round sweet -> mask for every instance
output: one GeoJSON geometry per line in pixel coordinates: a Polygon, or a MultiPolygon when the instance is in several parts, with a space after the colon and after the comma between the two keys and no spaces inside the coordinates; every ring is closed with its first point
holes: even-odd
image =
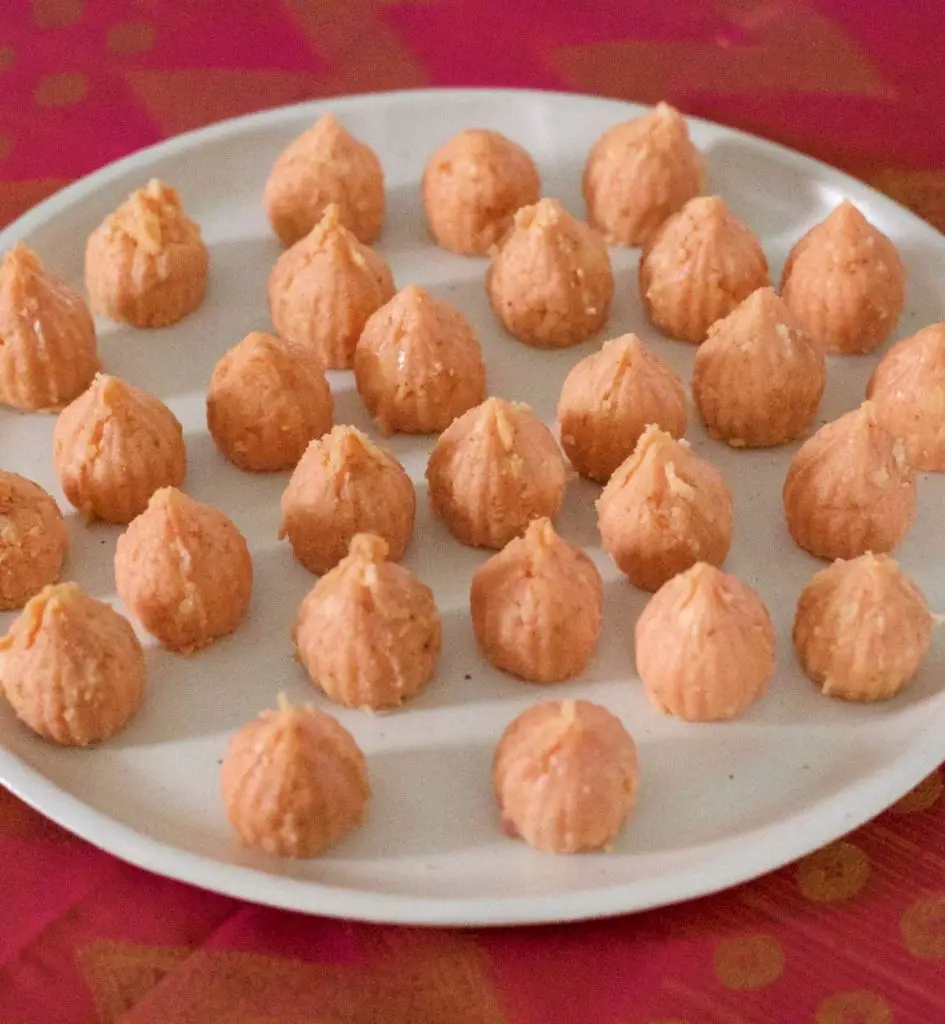
{"type": "Polygon", "coordinates": [[[288,539],[296,559],[311,572],[322,575],[335,567],[348,553],[351,542],[357,534],[370,533],[381,537],[388,545],[391,561],[397,561],[403,556],[413,533],[416,510],[416,496],[410,478],[395,458],[352,427],[336,426],[329,433],[311,443],[293,473],[281,500],[282,520],[278,538],[288,539]]]}
{"type": "Polygon", "coordinates": [[[895,344],[880,361],[869,383],[867,397],[873,401],[878,419],[904,445],[906,457],[912,467],[922,471],[945,472],[945,324],[934,324],[895,344]]]}
{"type": "Polygon", "coordinates": [[[814,576],[803,591],[798,602],[793,631],[794,648],[803,671],[827,696],[862,702],[885,700],[895,696],[916,674],[930,646],[933,621],[921,592],[902,572],[897,563],[888,555],[867,553],[848,561],[838,560],[814,576]]]}
{"type": "Polygon", "coordinates": [[[539,173],[532,159],[524,148],[497,132],[483,129],[467,129],[454,136],[436,151],[427,162],[422,181],[422,195],[425,214],[431,233],[441,247],[463,255],[484,256],[502,238],[511,225],[514,214],[522,207],[537,203],[541,194],[539,173]]]}
{"type": "Polygon", "coordinates": [[[342,225],[338,206],[331,203],[312,231],[280,256],[268,279],[268,298],[272,322],[281,336],[310,348],[328,369],[351,369],[359,338],[369,317],[393,296],[395,291],[392,275],[383,258],[364,245],[342,225]]]}
{"type": "Polygon", "coordinates": [[[415,696],[434,677],[442,645],[442,627],[432,591],[401,566],[388,560],[388,545],[381,537],[360,533],[352,539],[348,555],[317,582],[300,606],[293,633],[298,658],[315,684],[334,702],[350,707],[375,710],[397,707],[415,696]]]}
{"type": "Polygon", "coordinates": [[[871,224],[855,206],[844,200],[825,220],[808,231],[793,247],[784,266],[781,282],[781,293],[785,301],[820,346],[826,351],[842,354],[859,354],[873,351],[886,340],[895,328],[902,311],[905,295],[905,271],[897,249],[890,239],[871,224]]]}
{"type": "Polygon", "coordinates": [[[704,562],[700,562],[669,580],[654,595],[638,619],[635,630],[636,667],[650,702],[659,710],[691,722],[721,721],[738,715],[763,694],[775,668],[775,636],[769,613],[759,595],[732,575],[704,562]]]}
{"type": "Polygon", "coordinates": [[[706,341],[697,349],[691,391],[710,436],[734,447],[764,447],[782,445],[795,439],[811,425],[817,411],[826,383],[826,360],[820,347],[814,343],[780,297],[769,286],[752,292],[733,312],[710,327],[706,341]]]}
{"type": "Polygon", "coordinates": [[[895,548],[910,529],[916,512],[916,478],[906,459],[904,446],[880,423],[874,403],[868,402],[822,427],[802,445],[791,461],[782,492],[788,528],[795,544],[822,559],[853,558],[868,551],[885,554],[895,548]]]}
{"type": "Polygon", "coordinates": [[[612,245],[638,246],[647,244],[662,224],[702,191],[704,172],[699,152],[691,141],[685,120],[676,109],[665,103],[660,103],[645,116],[609,128],[592,146],[585,165],[582,185],[589,223],[612,245]]]}
{"type": "Polygon", "coordinates": [[[221,766],[221,793],[227,816],[241,843],[284,857],[311,858],[333,845],[363,822],[371,794],[365,758],[351,734],[330,715],[311,707],[292,707],[281,697],[278,709],[265,711],[233,736],[221,766]]]}
{"type": "Polygon", "coordinates": [[[396,432],[422,434],[442,431],[458,416],[484,400],[486,393],[486,371],[481,347],[475,332],[458,309],[436,299],[420,286],[410,286],[402,290],[370,317],[358,342],[354,360],[355,381],[359,394],[384,436],[396,432]]]}
{"type": "Polygon", "coordinates": [[[3,255],[0,265],[0,404],[26,411],[55,411],[71,401],[87,387],[99,368],[96,335],[91,315],[82,298],[62,281],[46,272],[37,255],[20,241],[3,255]]]}
{"type": "Polygon", "coordinates": [[[145,510],[152,494],[160,487],[180,485],[185,477],[187,461],[182,426],[170,410],[156,397],[114,376],[99,374],[88,389],[60,413],[53,433],[53,459],[65,497],[86,517],[124,525],[145,510]]]}
{"type": "Polygon", "coordinates": [[[750,229],[731,213],[721,198],[714,196],[692,199],[668,219],[651,239],[641,256],[639,267],[639,288],[646,314],[657,327],[671,337],[697,344],[704,341],[712,324],[729,314],[754,291],[769,284],[768,264],[759,242],[750,229]]]}
{"type": "Polygon", "coordinates": [[[238,629],[249,605],[253,581],[253,564],[246,541],[232,521],[220,510],[192,499],[175,488],[167,487],[154,492],[144,513],[137,517],[118,539],[114,563],[117,592],[129,610],[164,648],[191,655],[238,629]]]}
{"type": "Polygon", "coordinates": [[[292,245],[308,234],[319,221],[330,204],[338,206],[340,222],[364,244],[372,244],[381,233],[385,216],[385,188],[383,170],[373,149],[355,138],[331,115],[324,115],[310,128],[294,139],[278,157],[265,184],[263,201],[272,227],[284,245],[292,245]]]}
{"type": "Polygon", "coordinates": [[[0,644],[0,687],[19,719],[44,739],[66,746],[85,746],[106,740],[121,730],[136,713],[144,697],[146,673],[144,652],[129,622],[105,603],[88,596],[75,582],[47,586],[31,598],[0,644]]]}
{"type": "Polygon", "coordinates": [[[567,480],[566,462],[551,432],[526,405],[492,397],[459,417],[441,434],[430,457],[426,473],[431,507],[461,543],[474,547],[500,549],[523,532],[533,519],[544,517],[554,520],[563,502],[567,480]]]}
{"type": "Polygon", "coordinates": [[[153,178],[148,185],[133,192],[88,238],[85,254],[85,282],[93,310],[113,320],[142,328],[156,328],[174,324],[193,312],[201,305],[206,294],[209,270],[209,254],[197,224],[186,216],[178,192],[153,178]]]}
{"type": "Polygon", "coordinates": [[[598,524],[604,548],[635,587],[652,592],[699,561],[721,566],[728,554],[732,537],[733,509],[731,493],[719,469],[694,454],[686,441],[676,439],[653,425],[645,430],[631,456],[619,466],[596,502],[598,524]]]}
{"type": "Polygon", "coordinates": [[[557,412],[562,446],[571,463],[582,476],[605,484],[614,471],[633,451],[647,425],[655,424],[674,437],[682,437],[687,425],[686,396],[682,380],[674,370],[655,355],[632,333],[604,343],[601,349],[579,361],[567,376],[560,395],[557,412]]]}
{"type": "Polygon", "coordinates": [[[52,497],[37,484],[15,473],[0,470],[0,611],[8,611],[20,608],[44,587],[58,581],[69,547],[68,531],[60,509],[52,497]]]}
{"type": "Polygon", "coordinates": [[[493,788],[501,813],[503,828],[510,836],[522,838],[534,848],[556,853],[575,853],[609,848],[635,806],[638,784],[637,756],[634,741],[618,718],[601,706],[583,700],[539,703],[528,708],[508,725],[496,748],[493,761],[493,788]]]}
{"type": "Polygon", "coordinates": [[[520,341],[537,348],[564,348],[585,340],[603,327],[608,318],[614,291],[614,280],[608,250],[602,238],[586,224],[570,215],[557,200],[547,198],[517,211],[511,228],[494,251],[486,279],[487,293],[496,315],[508,331],[520,341]]]}
{"type": "Polygon", "coordinates": [[[263,332],[253,331],[217,362],[212,374],[206,401],[207,428],[220,452],[237,467],[250,471],[273,472],[292,468],[297,464],[309,443],[332,429],[333,399],[319,357],[308,348],[263,332]]]}
{"type": "Polygon", "coordinates": [[[476,570],[470,591],[471,617],[477,641],[492,666],[530,682],[549,683],[565,680],[582,672],[593,652],[602,627],[603,589],[601,577],[590,557],[558,536],[547,518],[533,520],[522,537],[515,538],[476,570]]]}

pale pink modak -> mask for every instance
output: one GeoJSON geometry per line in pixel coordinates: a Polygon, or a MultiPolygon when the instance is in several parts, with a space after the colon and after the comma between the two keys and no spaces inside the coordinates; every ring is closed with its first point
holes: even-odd
{"type": "Polygon", "coordinates": [[[494,311],[507,330],[520,341],[537,348],[564,348],[584,341],[602,328],[608,319],[614,292],[614,279],[606,243],[594,230],[568,213],[557,200],[545,198],[533,205],[524,207],[515,214],[513,225],[495,250],[486,277],[487,292],[494,311]]]}
{"type": "Polygon", "coordinates": [[[99,373],[88,389],[60,413],[53,433],[53,458],[62,488],[69,502],[88,518],[124,525],[144,511],[152,494],[161,487],[178,487],[185,477],[187,462],[182,426],[167,406],[153,395],[114,376],[99,373]]]}
{"type": "Polygon", "coordinates": [[[394,296],[395,288],[391,272],[382,257],[363,244],[342,223],[339,207],[332,203],[311,231],[280,256],[268,279],[268,300],[273,325],[280,336],[309,347],[328,369],[348,369],[352,367],[358,340],[370,316],[394,296]]]}
{"type": "Polygon", "coordinates": [[[794,440],[810,426],[816,414],[826,383],[826,362],[821,348],[811,339],[780,297],[769,287],[756,290],[729,315],[713,324],[695,356],[692,384],[693,397],[710,435],[734,447],[765,447],[781,445],[794,440]]]}
{"type": "Polygon", "coordinates": [[[533,160],[524,148],[498,132],[484,129],[466,129],[448,140],[429,158],[423,175],[422,192],[425,215],[431,232],[440,247],[463,255],[484,256],[508,231],[515,213],[521,208],[538,202],[540,195],[540,176],[533,160]]]}
{"type": "Polygon", "coordinates": [[[308,234],[319,221],[330,204],[336,205],[341,223],[364,244],[370,245],[380,236],[385,216],[385,187],[383,171],[379,159],[370,147],[353,136],[331,114],[326,114],[291,142],[277,158],[265,185],[263,201],[272,227],[284,245],[292,245],[308,234]]]}
{"type": "Polygon", "coordinates": [[[227,816],[241,843],[278,856],[293,858],[312,858],[338,842],[364,821],[371,793],[365,757],[349,732],[334,717],[311,706],[293,707],[282,697],[277,708],[265,711],[233,736],[223,761],[221,771],[221,794],[227,816]]]}
{"type": "Polygon", "coordinates": [[[618,718],[601,706],[581,699],[534,704],[509,724],[496,747],[493,762],[493,786],[505,832],[540,850],[566,854],[609,849],[635,807],[638,785],[638,766],[635,742],[618,718]]]}
{"type": "Polygon", "coordinates": [[[477,640],[490,663],[501,670],[533,683],[553,683],[581,674],[596,647],[602,624],[603,592],[601,576],[589,556],[560,538],[547,518],[532,521],[522,536],[514,539],[476,570],[470,593],[471,618],[477,640]]]}
{"type": "Polygon", "coordinates": [[[55,500],[39,485],[15,473],[0,470],[0,611],[8,611],[20,608],[44,587],[59,580],[69,546],[68,531],[62,514],[55,500]]]}
{"type": "Polygon", "coordinates": [[[934,324],[895,344],[881,360],[870,381],[866,396],[874,402],[877,416],[886,428],[903,443],[908,461],[916,470],[940,472],[945,470],[945,324],[934,324]]]}
{"type": "Polygon", "coordinates": [[[430,457],[426,471],[431,507],[461,543],[474,547],[501,549],[515,537],[523,533],[533,519],[544,517],[554,520],[563,502],[567,480],[566,462],[551,432],[527,406],[493,397],[459,417],[441,434],[430,457]]]}
{"type": "Polygon", "coordinates": [[[128,609],[164,648],[189,655],[234,632],[242,622],[250,602],[253,580],[253,564],[245,538],[225,513],[214,507],[192,499],[175,488],[167,487],[154,492],[144,513],[137,517],[117,540],[115,559],[115,579],[118,594],[128,609]]]}
{"type": "Polygon", "coordinates": [[[825,220],[808,231],[793,247],[784,266],[781,283],[781,295],[819,345],[826,351],[845,355],[871,352],[884,342],[894,330],[901,314],[905,297],[905,270],[896,246],[887,236],[869,222],[851,202],[843,201],[825,220]]]}
{"type": "Polygon", "coordinates": [[[692,199],[668,219],[651,239],[641,256],[639,267],[639,288],[645,311],[652,322],[670,337],[696,344],[704,341],[712,324],[730,313],[753,292],[769,284],[768,264],[759,242],[749,228],[731,213],[721,197],[711,196],[692,199]]]}
{"type": "Polygon", "coordinates": [[[839,560],[815,575],[802,592],[797,607],[793,631],[794,648],[805,674],[828,696],[861,703],[890,699],[914,678],[930,646],[933,622],[922,593],[889,555],[867,553],[849,561],[839,560]]]}
{"type": "Polygon", "coordinates": [[[412,481],[393,455],[373,443],[355,428],[337,425],[327,434],[311,443],[293,473],[281,500],[282,518],[279,537],[288,539],[296,559],[312,573],[326,574],[348,554],[350,544],[357,534],[370,533],[381,537],[387,544],[391,561],[400,561],[413,534],[416,510],[416,499],[412,481]]]}
{"type": "Polygon", "coordinates": [[[209,270],[209,252],[197,224],[186,215],[178,191],[153,178],[147,185],[136,190],[89,236],[85,254],[85,280],[93,310],[113,320],[141,328],[156,328],[172,325],[195,311],[203,301],[207,290],[209,270]]]}
{"type": "Polygon", "coordinates": [[[704,170],[700,155],[690,138],[685,120],[676,108],[660,102],[650,113],[609,128],[591,147],[583,172],[583,191],[589,223],[611,244],[629,246],[645,245],[665,221],[702,191],[704,170]]]}
{"type": "Polygon", "coordinates": [[[359,394],[384,436],[395,432],[421,434],[441,432],[457,417],[486,398],[486,370],[481,347],[475,331],[458,309],[433,297],[429,292],[418,286],[407,286],[370,317],[359,339],[354,359],[355,380],[359,394]]]}
{"type": "Polygon", "coordinates": [[[397,707],[417,695],[434,677],[442,645],[442,627],[432,591],[406,569],[388,559],[388,545],[381,537],[360,533],[352,539],[348,555],[316,583],[299,608],[293,634],[297,655],[312,681],[334,702],[350,707],[377,710],[397,707]]]}
{"type": "Polygon", "coordinates": [[[641,436],[631,456],[620,465],[597,500],[598,524],[604,548],[633,585],[653,593],[667,581],[700,561],[721,566],[730,551],[733,521],[733,505],[730,491],[719,469],[694,454],[686,441],[677,439],[652,425],[641,436]]]}
{"type": "Polygon", "coordinates": [[[775,637],[769,613],[758,594],[735,577],[701,561],[684,572],[673,577],[657,591],[636,622],[635,639],[637,669],[650,702],[659,710],[694,723],[728,719],[740,714],[763,694],[775,668],[775,637]]]}
{"type": "Polygon", "coordinates": [[[144,652],[129,622],[107,604],[89,596],[75,582],[48,586],[32,597],[0,643],[0,687],[19,719],[43,738],[64,746],[85,746],[103,741],[118,733],[135,715],[144,697],[146,676],[144,652]]]}
{"type": "Polygon", "coordinates": [[[682,379],[674,370],[646,347],[635,334],[629,334],[603,343],[601,349],[579,361],[568,374],[561,391],[557,412],[562,446],[571,463],[581,475],[604,484],[617,468],[632,452],[647,426],[654,424],[676,438],[682,437],[687,425],[686,396],[682,379]]]}
{"type": "Polygon", "coordinates": [[[908,463],[903,442],[896,439],[880,421],[874,402],[868,402],[822,427],[803,444],[792,459],[782,491],[788,528],[796,544],[810,553],[823,559],[853,558],[868,551],[887,553],[896,547],[913,524],[916,508],[916,476],[908,463]]]}
{"type": "Polygon", "coordinates": [[[21,241],[4,254],[0,263],[0,403],[25,411],[57,411],[86,389],[99,368],[96,335],[92,317],[83,299],[64,282],[48,273],[35,253],[21,241]]]}
{"type": "Polygon", "coordinates": [[[272,472],[294,468],[310,442],[328,432],[332,427],[333,399],[320,359],[310,348],[255,330],[226,353],[214,367],[206,400],[207,427],[217,447],[230,462],[242,469],[261,472],[272,472]]]}

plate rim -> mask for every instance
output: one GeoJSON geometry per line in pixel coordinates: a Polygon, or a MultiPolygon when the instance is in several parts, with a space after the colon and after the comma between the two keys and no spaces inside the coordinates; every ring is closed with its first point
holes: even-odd
{"type": "MultiPolygon", "coordinates": [[[[99,849],[141,869],[229,897],[303,913],[375,923],[471,927],[545,924],[604,918],[672,905],[754,880],[846,835],[889,807],[943,762],[931,743],[917,750],[914,746],[815,805],[769,825],[687,848],[696,863],[664,876],[544,896],[449,898],[375,892],[272,873],[194,853],[143,833],[84,803],[0,744],[0,782],[37,811],[99,849]],[[711,850],[708,870],[703,855],[711,850]]],[[[61,188],[0,230],[0,249],[6,248],[120,176],[159,159],[324,110],[338,111],[371,102],[450,101],[472,96],[494,101],[509,97],[601,103],[630,117],[653,107],[633,101],[576,92],[512,88],[453,87],[396,90],[317,98],[229,118],[170,137],[118,159],[61,188]]],[[[885,206],[945,251],[945,237],[935,227],[899,203],[851,175],[786,145],[688,113],[689,123],[722,132],[807,173],[816,172],[819,181],[854,198],[885,206]]]]}

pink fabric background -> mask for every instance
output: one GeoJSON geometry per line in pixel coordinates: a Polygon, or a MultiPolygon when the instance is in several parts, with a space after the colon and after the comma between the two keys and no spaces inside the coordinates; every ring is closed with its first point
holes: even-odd
{"type": "MultiPolygon", "coordinates": [[[[945,1016],[945,801],[941,770],[879,820],[798,864],[720,896],[634,917],[579,926],[469,933],[349,925],[262,909],[178,885],[128,867],[60,831],[0,789],[0,1024],[374,1024],[780,1024],[941,1024],[945,1016]]],[[[6,0],[0,8],[0,224],[76,177],[149,143],[218,118],[320,95],[425,85],[518,85],[593,92],[646,101],[666,98],[683,109],[793,145],[875,183],[940,226],[945,224],[945,139],[939,106],[945,87],[943,21],[940,0],[818,0],[704,0],[487,3],[470,0],[166,0],[6,0]]]]}

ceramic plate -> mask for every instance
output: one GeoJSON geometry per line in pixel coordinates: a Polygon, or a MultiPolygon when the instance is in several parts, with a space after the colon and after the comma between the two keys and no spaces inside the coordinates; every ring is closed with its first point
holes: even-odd
{"type": "MultiPolygon", "coordinates": [[[[502,332],[490,312],[483,288],[485,262],[440,252],[426,235],[417,189],[426,157],[464,126],[492,127],[523,143],[539,163],[545,190],[581,217],[580,176],[587,149],[603,129],[642,112],[633,105],[584,97],[512,91],[427,91],[352,98],[271,111],[182,136],[112,165],[56,195],[0,234],[0,250],[26,238],[52,270],[80,287],[84,238],[116,204],[154,175],[176,186],[211,247],[211,288],[203,308],[177,327],[150,333],[99,323],[103,365],[164,399],[184,424],[190,462],[187,492],[226,509],[251,542],[257,574],[252,610],[239,632],[192,660],[149,649],[150,688],[140,715],[124,733],[95,750],[63,750],[32,737],[5,706],[0,711],[0,780],[43,813],[107,851],[154,872],[246,899],[312,913],[392,922],[473,925],[580,919],[640,910],[718,890],[771,870],[849,831],[892,803],[939,763],[945,752],[945,663],[939,641],[913,685],[889,704],[859,707],[825,699],[798,673],[789,633],[797,595],[820,564],[793,547],[785,528],[779,492],[793,448],[736,452],[709,440],[693,414],[688,436],[697,452],[720,466],[734,489],[737,527],[727,568],[763,594],[777,626],[778,671],[767,695],[737,722],[689,726],[650,709],[634,670],[633,624],[647,597],[622,580],[599,545],[593,503],[599,489],[580,481],[570,486],[559,527],[565,538],[588,549],[605,578],[606,624],[597,654],[581,679],[548,690],[526,685],[491,670],[477,653],[468,616],[468,584],[486,554],[461,547],[428,512],[423,472],[432,440],[398,437],[388,443],[417,483],[419,520],[406,565],[435,589],[444,624],[444,652],[437,681],[404,711],[375,717],[329,706],[293,661],[288,628],[313,579],[277,540],[280,496],[288,475],[244,475],[218,455],[205,429],[204,394],[215,360],[252,329],[268,329],[265,280],[280,251],[260,206],[263,184],[278,152],[321,113],[330,110],[379,153],[388,179],[389,215],[380,246],[400,286],[416,282],[461,308],[478,330],[485,350],[491,393],[530,403],[549,424],[568,368],[607,338],[634,330],[689,379],[695,348],[660,338],[642,316],[636,283],[637,252],[612,249],[617,288],[612,316],[602,337],[563,352],[531,351],[502,332]],[[490,786],[491,751],[507,722],[535,700],[577,696],[600,702],[619,716],[638,742],[642,786],[637,810],[611,853],[568,857],[540,853],[502,836],[490,786]],[[232,837],[218,794],[219,765],[230,736],[281,692],[331,710],[352,731],[368,757],[374,793],[368,824],[328,854],[308,862],[286,862],[240,848],[232,837]]],[[[707,157],[711,187],[760,235],[776,281],[790,244],[846,196],[898,244],[908,269],[909,294],[898,337],[945,317],[945,239],[914,216],[858,182],[800,155],[728,129],[692,120],[692,135],[707,157]]],[[[944,610],[945,480],[921,476],[918,520],[898,555],[937,610],[944,610]]],[[[52,417],[0,411],[1,466],[40,481],[66,507],[50,459],[52,417]]],[[[97,596],[115,602],[112,564],[117,528],[85,525],[70,511],[71,553],[67,573],[97,596]]],[[[832,359],[820,423],[860,402],[876,358],[832,359]]],[[[337,420],[375,433],[346,372],[331,374],[337,420]]]]}

